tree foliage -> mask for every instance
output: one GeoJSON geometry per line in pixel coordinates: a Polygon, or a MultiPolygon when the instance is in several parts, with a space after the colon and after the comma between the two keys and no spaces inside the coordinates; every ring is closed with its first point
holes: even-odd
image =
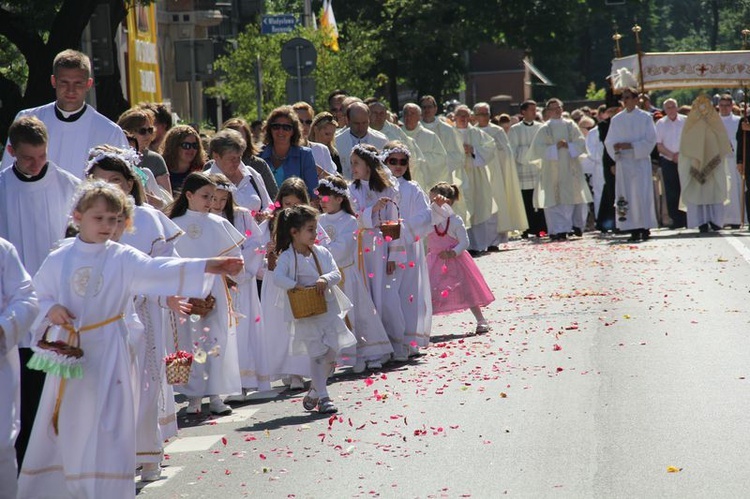
{"type": "Polygon", "coordinates": [[[354,95],[368,96],[375,92],[375,79],[366,77],[366,73],[376,66],[377,40],[370,39],[370,32],[350,26],[347,32],[348,36],[339,52],[333,52],[323,45],[323,32],[301,27],[292,33],[269,35],[261,35],[258,27],[250,27],[238,37],[236,50],[217,61],[216,65],[225,75],[223,83],[211,92],[219,93],[235,105],[239,113],[251,117],[256,115],[256,59],[260,57],[262,72],[262,83],[263,117],[276,107],[286,103],[286,81],[289,76],[281,65],[281,47],[287,41],[297,36],[310,40],[317,50],[317,67],[310,75],[316,82],[316,101],[311,105],[326,108],[325,98],[331,90],[345,88],[354,95]]]}

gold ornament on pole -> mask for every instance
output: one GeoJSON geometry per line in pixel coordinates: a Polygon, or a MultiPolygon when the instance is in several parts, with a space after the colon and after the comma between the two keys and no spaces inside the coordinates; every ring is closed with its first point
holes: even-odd
{"type": "Polygon", "coordinates": [[[615,27],[615,32],[612,38],[615,44],[614,53],[615,51],[615,57],[617,58],[621,58],[622,56],[620,44],[620,40],[623,36],[617,31],[617,27],[615,27]]]}
{"type": "Polygon", "coordinates": [[[643,54],[642,49],[640,37],[640,33],[642,29],[637,23],[632,27],[632,31],[635,35],[636,41],[636,49],[638,57],[639,73],[639,92],[642,93],[644,92],[643,76],[642,57],[643,54]]]}

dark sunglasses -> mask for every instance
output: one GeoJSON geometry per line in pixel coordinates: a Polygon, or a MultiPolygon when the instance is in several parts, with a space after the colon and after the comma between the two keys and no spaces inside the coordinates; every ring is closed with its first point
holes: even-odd
{"type": "Polygon", "coordinates": [[[137,130],[137,134],[142,135],[153,134],[154,132],[154,127],[142,127],[137,130]]]}
{"type": "Polygon", "coordinates": [[[196,142],[182,142],[180,145],[181,148],[185,150],[193,149],[198,150],[200,145],[196,142]]]}
{"type": "Polygon", "coordinates": [[[306,120],[300,120],[301,123],[305,125],[311,125],[313,121],[312,119],[308,119],[306,120]]]}
{"type": "Polygon", "coordinates": [[[286,132],[292,132],[294,127],[290,124],[272,123],[270,127],[272,131],[277,131],[282,130],[286,132]]]}
{"type": "Polygon", "coordinates": [[[399,158],[388,158],[386,161],[387,164],[393,166],[408,166],[409,162],[408,158],[397,159],[399,158]]]}

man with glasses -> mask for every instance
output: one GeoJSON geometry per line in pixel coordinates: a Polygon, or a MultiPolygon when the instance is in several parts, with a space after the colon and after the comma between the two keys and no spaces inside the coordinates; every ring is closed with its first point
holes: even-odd
{"type": "Polygon", "coordinates": [[[343,111],[343,101],[348,97],[348,93],[343,90],[335,90],[329,94],[328,99],[329,111],[334,117],[340,128],[344,127],[343,123],[345,123],[345,117],[343,111]]]}
{"type": "Polygon", "coordinates": [[[572,120],[563,118],[563,104],[560,99],[552,98],[547,101],[545,108],[548,114],[548,120],[539,129],[532,141],[527,157],[528,161],[541,161],[540,178],[534,193],[534,207],[543,209],[551,240],[556,241],[566,240],[569,233],[574,231],[578,235],[582,235],[581,214],[588,211],[588,205],[592,200],[590,190],[586,182],[579,156],[586,152],[585,140],[578,126],[572,120]]]}
{"type": "MultiPolygon", "coordinates": [[[[128,147],[128,142],[121,128],[99,113],[92,107],[85,103],[86,96],[93,84],[90,59],[85,54],[72,50],[64,50],[54,58],[51,82],[56,94],[55,102],[19,112],[15,119],[25,116],[37,116],[45,125],[49,135],[48,150],[48,159],[78,178],[82,178],[90,149],[97,145],[107,144],[119,147],[128,147]]],[[[4,170],[12,165],[15,159],[9,152],[4,152],[0,170],[4,170]]]]}
{"type": "MultiPolygon", "coordinates": [[[[464,151],[461,139],[458,134],[455,128],[437,117],[438,106],[434,97],[430,95],[426,95],[421,97],[419,102],[422,114],[422,119],[421,123],[424,128],[436,134],[441,141],[447,155],[447,165],[449,172],[455,172],[464,165],[464,151]]],[[[467,228],[470,226],[467,222],[467,228]]]]}
{"type": "Polygon", "coordinates": [[[737,134],[739,129],[740,117],[733,113],[734,103],[732,96],[729,94],[724,94],[720,96],[719,105],[719,113],[732,147],[732,153],[726,157],[727,169],[730,181],[729,200],[729,204],[725,206],[725,212],[724,225],[731,229],[739,229],[742,222],[743,191],[742,180],[736,159],[737,143],[737,134]]]}
{"type": "Polygon", "coordinates": [[[621,99],[624,109],[612,118],[604,144],[608,153],[615,160],[615,191],[616,227],[622,231],[631,231],[630,241],[647,240],[650,236],[650,229],[657,227],[652,175],[651,153],[656,145],[656,131],[651,114],[638,108],[638,92],[633,88],[626,88],[622,93],[621,99]]]}
{"type": "MultiPolygon", "coordinates": [[[[504,187],[504,192],[500,193],[501,184],[495,171],[491,171],[491,178],[495,199],[498,204],[498,209],[507,211],[513,230],[525,231],[529,226],[525,211],[517,172],[515,167],[513,154],[507,134],[503,128],[490,122],[491,115],[489,103],[481,102],[474,105],[472,114],[475,118],[477,128],[493,138],[497,148],[496,154],[500,169],[499,173],[502,178],[502,183],[504,187]],[[501,205],[501,200],[505,200],[505,206],[501,205]]],[[[489,248],[490,251],[499,251],[499,244],[508,242],[508,232],[500,232],[489,248]]]]}
{"type": "Polygon", "coordinates": [[[686,214],[679,209],[679,204],[681,189],[679,176],[677,168],[681,135],[685,122],[685,116],[678,113],[678,105],[676,99],[670,98],[664,101],[663,106],[665,116],[659,119],[655,125],[657,144],[657,149],[660,155],[659,160],[664,184],[668,214],[672,221],[670,229],[686,228],[686,214]]]}
{"type": "Polygon", "coordinates": [[[375,146],[380,152],[388,141],[386,136],[370,127],[369,107],[362,102],[353,102],[346,110],[347,121],[349,126],[337,134],[335,140],[335,146],[339,153],[342,166],[342,173],[345,179],[351,180],[351,166],[350,157],[352,148],[358,144],[369,144],[375,146]]]}

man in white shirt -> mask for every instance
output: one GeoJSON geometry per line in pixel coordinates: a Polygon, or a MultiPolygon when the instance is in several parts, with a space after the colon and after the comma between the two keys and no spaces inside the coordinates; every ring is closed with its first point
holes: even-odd
{"type": "Polygon", "coordinates": [[[657,149],[660,155],[660,163],[665,188],[666,202],[669,215],[672,221],[670,228],[683,228],[687,225],[685,213],[679,210],[679,204],[681,189],[677,166],[679,155],[680,140],[686,117],[678,113],[678,106],[675,99],[670,98],[664,101],[663,106],[666,115],[656,123],[657,149]]]}
{"type": "Polygon", "coordinates": [[[727,167],[730,182],[729,195],[729,204],[725,206],[724,217],[724,224],[731,229],[739,229],[742,222],[742,205],[743,193],[742,178],[737,167],[736,155],[737,147],[737,136],[739,127],[740,119],[738,115],[733,114],[733,109],[734,103],[731,94],[724,94],[720,96],[719,105],[719,114],[725,128],[732,147],[732,154],[726,157],[727,167]]]}
{"type": "MultiPolygon", "coordinates": [[[[90,59],[85,54],[72,50],[64,50],[54,58],[51,82],[56,94],[56,101],[39,107],[20,111],[16,118],[32,115],[38,117],[46,126],[49,138],[48,147],[48,159],[78,178],[82,178],[88,159],[88,151],[95,146],[105,144],[125,148],[130,147],[121,128],[85,103],[86,95],[93,84],[90,59]]],[[[0,169],[4,170],[12,165],[15,159],[12,154],[5,152],[0,169]]]]}
{"type": "Polygon", "coordinates": [[[350,159],[352,147],[358,144],[369,144],[375,146],[380,152],[388,141],[386,136],[379,132],[370,128],[369,108],[362,102],[355,102],[348,106],[346,113],[349,126],[335,136],[335,146],[339,153],[342,166],[342,174],[345,179],[351,180],[351,164],[350,159]]]}

